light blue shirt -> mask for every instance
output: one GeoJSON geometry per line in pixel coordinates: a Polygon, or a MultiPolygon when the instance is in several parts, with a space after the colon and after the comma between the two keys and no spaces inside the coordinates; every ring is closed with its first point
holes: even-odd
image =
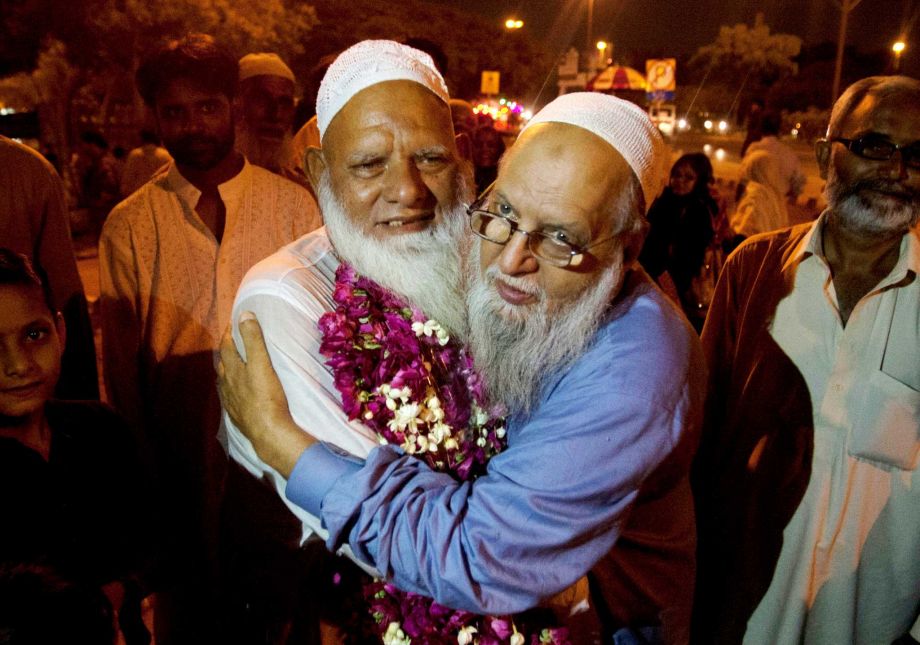
{"type": "Polygon", "coordinates": [[[694,572],[695,532],[688,474],[699,431],[705,377],[699,342],[689,325],[642,271],[632,271],[588,351],[565,373],[551,378],[530,418],[511,418],[508,424],[508,448],[489,462],[487,474],[472,483],[460,483],[390,446],[375,448],[364,462],[320,443],[303,452],[285,488],[289,500],[320,517],[328,531],[330,549],[348,541],[357,557],[373,565],[401,589],[424,594],[447,606],[485,614],[508,614],[524,610],[568,587],[595,566],[594,576],[617,626],[662,625],[664,633],[682,641],[688,629],[694,572]]]}

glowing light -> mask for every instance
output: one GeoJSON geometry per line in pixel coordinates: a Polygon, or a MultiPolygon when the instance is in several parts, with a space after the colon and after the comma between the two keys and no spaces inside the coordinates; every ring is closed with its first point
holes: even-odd
{"type": "Polygon", "coordinates": [[[688,127],[688,123],[686,119],[682,118],[678,120],[678,128],[681,130],[686,130],[688,127]]]}
{"type": "Polygon", "coordinates": [[[720,132],[726,132],[728,128],[728,124],[725,120],[721,120],[718,124],[718,128],[720,132]]]}
{"type": "Polygon", "coordinates": [[[718,148],[715,152],[715,159],[718,161],[722,161],[725,159],[726,155],[726,151],[722,148],[718,148]]]}
{"type": "Polygon", "coordinates": [[[897,54],[901,54],[905,50],[906,46],[905,42],[899,40],[892,45],[892,51],[897,54]]]}
{"type": "Polygon", "coordinates": [[[522,28],[524,23],[521,19],[510,18],[505,21],[505,27],[510,30],[516,30],[522,28]]]}
{"type": "Polygon", "coordinates": [[[704,121],[704,128],[708,131],[712,130],[713,126],[713,122],[708,119],[704,121]]]}
{"type": "Polygon", "coordinates": [[[703,152],[708,156],[712,154],[712,148],[711,144],[706,143],[708,144],[704,144],[703,148],[703,152]]]}
{"type": "Polygon", "coordinates": [[[533,118],[533,113],[531,110],[527,110],[522,112],[522,118],[529,121],[533,118]]]}
{"type": "Polygon", "coordinates": [[[608,46],[608,43],[602,40],[599,40],[596,44],[597,49],[602,52],[606,50],[608,46]]]}

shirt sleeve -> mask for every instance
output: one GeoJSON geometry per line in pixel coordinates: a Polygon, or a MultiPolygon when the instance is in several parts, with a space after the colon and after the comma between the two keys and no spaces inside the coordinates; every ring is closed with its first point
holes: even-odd
{"type": "MultiPolygon", "coordinates": [[[[295,287],[268,280],[257,280],[243,285],[234,306],[233,333],[238,350],[244,352],[238,329],[239,316],[244,310],[254,313],[261,326],[272,363],[284,389],[292,416],[298,425],[317,439],[336,446],[345,453],[364,457],[377,444],[375,434],[363,424],[349,421],[341,407],[340,396],[334,388],[331,376],[319,351],[321,335],[316,322],[324,309],[302,284],[295,287]]],[[[228,448],[231,457],[256,477],[269,480],[283,500],[286,482],[280,474],[259,459],[250,442],[224,414],[228,448]]],[[[304,538],[315,532],[325,538],[327,534],[321,528],[319,513],[287,504],[304,525],[304,538]]]]}
{"type": "Polygon", "coordinates": [[[289,499],[315,508],[320,499],[330,548],[346,540],[358,557],[372,564],[401,589],[427,595],[442,604],[479,613],[506,614],[530,608],[575,582],[612,548],[622,530],[641,485],[674,449],[685,419],[689,398],[687,385],[674,384],[680,404],[670,411],[651,396],[623,395],[610,387],[609,362],[601,370],[568,379],[512,437],[513,446],[490,460],[487,474],[472,483],[460,483],[389,446],[374,449],[362,469],[321,446],[305,451],[290,478],[287,491],[289,499]]]}
{"type": "MultiPolygon", "coordinates": [[[[131,239],[130,230],[123,218],[112,217],[103,230],[99,246],[100,302],[103,354],[103,371],[109,401],[118,412],[136,428],[143,428],[143,415],[140,388],[141,332],[141,316],[138,305],[139,293],[137,262],[131,239]]],[[[151,447],[146,440],[141,440],[139,447],[142,454],[150,454],[151,447]]]]}

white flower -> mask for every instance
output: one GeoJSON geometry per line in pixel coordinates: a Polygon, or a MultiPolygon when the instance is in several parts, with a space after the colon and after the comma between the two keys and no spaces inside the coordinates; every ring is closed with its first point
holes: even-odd
{"type": "Polygon", "coordinates": [[[429,449],[429,445],[427,436],[420,435],[416,438],[416,442],[418,446],[419,451],[423,452],[429,449]]]}
{"type": "Polygon", "coordinates": [[[445,330],[439,326],[436,331],[436,335],[441,346],[446,345],[450,341],[450,337],[446,330],[445,330]]]}
{"type": "Polygon", "coordinates": [[[441,423],[439,418],[438,422],[433,425],[430,430],[429,439],[438,444],[440,444],[446,438],[450,436],[451,432],[451,426],[441,423]]]}
{"type": "Polygon", "coordinates": [[[481,437],[476,440],[476,442],[477,446],[481,447],[485,447],[487,443],[486,439],[482,437],[481,437]]]}
{"type": "Polygon", "coordinates": [[[448,437],[444,442],[444,448],[448,450],[456,450],[459,446],[458,442],[452,437],[448,437]]]}
{"type": "Polygon", "coordinates": [[[525,637],[520,633],[515,630],[515,632],[511,636],[509,640],[509,645],[525,645],[525,637]]]}
{"type": "Polygon", "coordinates": [[[439,398],[436,396],[431,396],[426,403],[427,407],[432,410],[437,410],[441,408],[441,404],[439,398]]]}
{"type": "Polygon", "coordinates": [[[473,635],[478,631],[475,627],[471,626],[466,626],[461,629],[458,633],[457,639],[458,645],[470,645],[474,642],[473,635]]]}
{"type": "Polygon", "coordinates": [[[394,621],[394,622],[389,623],[387,630],[383,636],[382,639],[384,645],[411,645],[411,640],[403,631],[400,626],[400,623],[394,621]]]}
{"type": "Polygon", "coordinates": [[[499,439],[503,439],[506,434],[506,430],[504,426],[497,428],[495,432],[497,438],[499,439]]]}
{"type": "Polygon", "coordinates": [[[390,423],[395,423],[396,427],[401,430],[407,427],[413,431],[417,429],[418,416],[421,411],[419,404],[415,403],[405,403],[394,410],[394,418],[390,423]]]}

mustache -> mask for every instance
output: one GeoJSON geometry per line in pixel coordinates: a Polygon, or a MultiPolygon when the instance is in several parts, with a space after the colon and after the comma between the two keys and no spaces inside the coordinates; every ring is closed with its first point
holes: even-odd
{"type": "Polygon", "coordinates": [[[867,190],[893,195],[904,199],[913,200],[917,200],[920,195],[920,191],[915,190],[901,182],[896,180],[876,179],[865,179],[857,182],[852,188],[851,193],[858,193],[867,190]]]}

